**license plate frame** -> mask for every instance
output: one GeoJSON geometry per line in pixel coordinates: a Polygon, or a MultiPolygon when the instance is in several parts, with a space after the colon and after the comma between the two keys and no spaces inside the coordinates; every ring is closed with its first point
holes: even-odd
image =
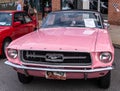
{"type": "Polygon", "coordinates": [[[51,79],[62,80],[66,80],[66,73],[64,72],[59,72],[55,71],[57,72],[50,71],[46,71],[45,75],[46,77],[46,79],[51,79]]]}

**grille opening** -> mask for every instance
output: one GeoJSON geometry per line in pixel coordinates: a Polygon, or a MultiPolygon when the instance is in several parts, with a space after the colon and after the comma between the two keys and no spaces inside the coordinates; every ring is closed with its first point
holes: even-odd
{"type": "Polygon", "coordinates": [[[22,50],[24,51],[20,51],[21,58],[21,62],[22,61],[26,63],[35,63],[40,64],[59,65],[68,65],[72,66],[72,65],[74,66],[76,65],[79,66],[77,65],[82,66],[86,66],[91,65],[91,60],[90,53],[84,52],[71,52],[55,51],[36,51],[26,50],[22,50]]]}

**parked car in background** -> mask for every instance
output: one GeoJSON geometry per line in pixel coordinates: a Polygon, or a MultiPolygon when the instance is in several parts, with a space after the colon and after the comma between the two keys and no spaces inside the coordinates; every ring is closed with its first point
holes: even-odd
{"type": "Polygon", "coordinates": [[[37,26],[36,20],[29,16],[26,12],[22,11],[0,11],[0,55],[6,56],[5,55],[5,49],[11,41],[12,41],[17,38],[22,36],[35,30],[37,26]]]}
{"type": "Polygon", "coordinates": [[[47,17],[43,20],[42,24],[39,30],[28,34],[22,37],[17,39],[11,43],[10,44],[7,48],[6,51],[7,58],[8,60],[4,63],[14,68],[17,72],[19,81],[23,83],[27,83],[31,82],[34,76],[43,77],[47,79],[56,79],[60,80],[73,79],[84,79],[97,78],[100,87],[103,88],[107,88],[110,86],[111,72],[111,71],[114,67],[113,68],[114,56],[114,49],[106,27],[105,27],[102,19],[100,13],[94,11],[80,10],[70,10],[66,11],[58,11],[49,13],[47,17]]]}

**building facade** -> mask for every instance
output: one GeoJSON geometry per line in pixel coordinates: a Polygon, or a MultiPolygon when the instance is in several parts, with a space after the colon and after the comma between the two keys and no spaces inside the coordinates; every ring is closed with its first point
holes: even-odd
{"type": "Polygon", "coordinates": [[[10,9],[16,9],[16,3],[14,2],[20,1],[22,6],[23,6],[25,1],[28,1],[29,5],[32,5],[30,6],[35,7],[40,17],[40,19],[41,19],[49,13],[49,12],[59,10],[75,9],[86,9],[95,10],[101,12],[101,14],[105,17],[107,17],[104,19],[108,19],[109,23],[111,24],[115,24],[120,25],[120,0],[0,0],[0,9],[4,9],[3,6],[4,8],[6,4],[10,5],[14,5],[12,6],[15,7],[10,9]]]}
{"type": "Polygon", "coordinates": [[[10,9],[11,10],[15,9],[16,5],[15,1],[16,3],[16,0],[0,0],[0,10],[6,10],[10,9]]]}
{"type": "Polygon", "coordinates": [[[108,14],[108,19],[110,24],[119,25],[120,25],[120,0],[109,0],[108,14]]]}

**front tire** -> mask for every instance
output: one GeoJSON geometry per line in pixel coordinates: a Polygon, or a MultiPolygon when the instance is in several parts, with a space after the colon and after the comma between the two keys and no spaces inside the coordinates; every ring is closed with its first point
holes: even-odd
{"type": "Polygon", "coordinates": [[[31,76],[27,76],[23,74],[19,73],[16,74],[18,74],[18,78],[21,83],[25,84],[29,84],[33,79],[33,77],[31,76]]]}
{"type": "Polygon", "coordinates": [[[99,87],[102,88],[106,89],[110,87],[111,77],[111,71],[110,71],[104,76],[99,78],[98,83],[99,83],[99,87]]]}

